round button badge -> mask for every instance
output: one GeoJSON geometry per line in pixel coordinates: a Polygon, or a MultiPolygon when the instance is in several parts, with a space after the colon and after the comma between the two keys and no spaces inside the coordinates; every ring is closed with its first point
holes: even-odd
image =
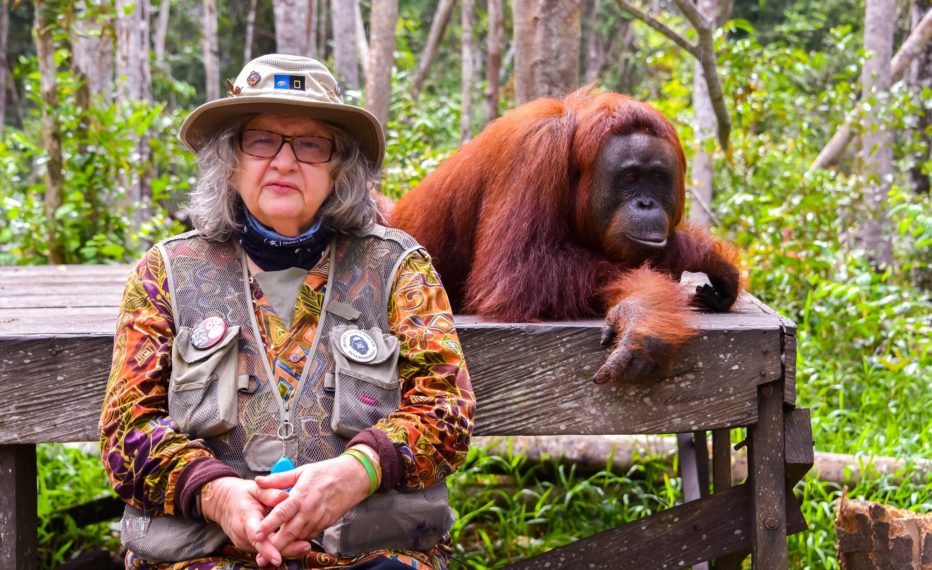
{"type": "Polygon", "coordinates": [[[342,333],[340,337],[340,348],[345,355],[353,360],[362,363],[368,363],[375,359],[377,350],[374,339],[367,333],[361,330],[347,330],[342,333]]]}
{"type": "Polygon", "coordinates": [[[202,350],[210,348],[214,346],[224,337],[227,327],[225,322],[222,318],[214,316],[206,318],[199,322],[194,328],[191,333],[191,343],[194,348],[202,350]]]}

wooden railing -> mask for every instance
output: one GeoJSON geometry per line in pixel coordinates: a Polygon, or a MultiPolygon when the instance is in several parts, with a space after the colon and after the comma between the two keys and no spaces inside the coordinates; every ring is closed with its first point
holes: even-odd
{"type": "MultiPolygon", "coordinates": [[[[700,334],[682,351],[668,379],[637,385],[595,385],[591,378],[607,354],[599,343],[600,321],[523,324],[487,323],[466,315],[455,318],[478,400],[476,435],[545,435],[671,433],[714,431],[713,494],[702,476],[706,445],[695,446],[698,455],[681,458],[682,465],[693,466],[691,502],[513,565],[517,568],[631,568],[675,568],[720,558],[719,569],[735,563],[724,555],[751,551],[756,568],[786,568],[786,535],[806,528],[791,488],[812,465],[812,443],[807,410],[795,410],[795,326],[752,296],[742,296],[731,314],[696,314],[700,334]],[[742,485],[731,487],[729,428],[748,427],[749,477],[742,485]]],[[[0,267],[0,568],[28,568],[35,555],[35,443],[97,440],[97,423],[110,364],[115,320],[129,266],[68,266],[60,267],[0,267]]]]}

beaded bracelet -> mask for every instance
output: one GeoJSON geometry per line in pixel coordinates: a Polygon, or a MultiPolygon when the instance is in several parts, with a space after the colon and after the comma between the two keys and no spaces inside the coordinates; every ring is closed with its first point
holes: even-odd
{"type": "Polygon", "coordinates": [[[375,493],[380,484],[380,473],[366,454],[359,450],[350,448],[344,451],[341,455],[347,455],[353,457],[360,462],[366,471],[369,478],[369,496],[375,493]]]}

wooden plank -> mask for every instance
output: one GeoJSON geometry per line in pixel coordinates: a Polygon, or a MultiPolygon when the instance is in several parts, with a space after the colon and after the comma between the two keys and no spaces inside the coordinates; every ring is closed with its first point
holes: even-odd
{"type": "Polygon", "coordinates": [[[11,275],[0,272],[0,291],[4,294],[15,294],[29,288],[37,288],[44,289],[51,286],[62,285],[80,286],[101,283],[116,287],[120,287],[126,284],[129,273],[118,276],[109,274],[102,274],[98,275],[92,274],[76,275],[68,273],[53,273],[36,275],[18,274],[11,275]]]}
{"type": "Polygon", "coordinates": [[[111,359],[113,340],[111,336],[62,339],[53,342],[40,339],[0,342],[0,444],[81,441],[97,441],[97,430],[111,359]],[[67,421],[62,419],[62,410],[67,410],[67,421]]]}
{"type": "MultiPolygon", "coordinates": [[[[580,325],[464,325],[459,328],[479,404],[476,423],[476,435],[514,435],[668,433],[753,424],[757,416],[756,389],[758,382],[780,376],[780,363],[776,358],[762,359],[763,350],[775,355],[780,336],[777,329],[752,331],[708,330],[686,347],[674,367],[672,376],[661,381],[636,385],[596,385],[590,379],[607,354],[599,344],[599,322],[593,321],[580,325]]],[[[90,327],[81,324],[91,309],[47,312],[42,328],[47,332],[30,337],[0,338],[0,443],[96,440],[96,421],[110,365],[113,333],[90,335],[76,332],[82,328],[104,328],[103,322],[90,327]],[[68,403],[71,422],[51,421],[55,410],[51,402],[68,403]],[[63,331],[51,337],[48,329],[63,331]]],[[[112,318],[105,326],[114,327],[112,318]]]]}
{"type": "MultiPolygon", "coordinates": [[[[751,509],[750,486],[741,485],[720,493],[715,493],[699,500],[682,504],[640,520],[581,539],[569,545],[507,566],[507,570],[568,569],[640,570],[658,568],[684,568],[701,561],[719,558],[729,553],[742,551],[751,547],[751,509]]],[[[783,534],[792,534],[807,529],[798,508],[786,508],[791,514],[783,534]]],[[[758,566],[754,568],[782,568],[779,566],[758,566]]],[[[796,501],[790,494],[788,500],[796,501]]]]}
{"type": "Polygon", "coordinates": [[[110,309],[111,314],[116,315],[116,307],[114,298],[118,304],[123,292],[124,284],[115,285],[107,283],[89,284],[82,283],[77,285],[65,284],[50,285],[42,288],[41,293],[36,293],[34,289],[20,289],[15,292],[4,291],[0,286],[0,309],[8,309],[11,317],[16,317],[17,309],[34,308],[93,307],[105,307],[110,309]]]}
{"type": "Polygon", "coordinates": [[[793,409],[786,411],[784,418],[785,450],[784,462],[786,467],[786,474],[787,482],[791,487],[805,476],[814,465],[814,443],[811,426],[810,409],[793,409]]]}
{"type": "Polygon", "coordinates": [[[30,570],[36,568],[37,552],[37,497],[36,482],[37,474],[35,445],[0,445],[0,568],[30,570]]]}
{"type": "Polygon", "coordinates": [[[710,490],[709,467],[709,458],[708,435],[705,430],[696,431],[692,434],[694,446],[696,449],[696,457],[700,491],[700,495],[703,497],[708,495],[710,490]]]}
{"type": "Polygon", "coordinates": [[[31,308],[12,310],[8,309],[0,310],[0,340],[26,337],[41,338],[51,340],[78,336],[107,334],[113,336],[116,326],[117,310],[111,307],[78,307],[65,309],[59,308],[31,308]]]}
{"type": "Polygon", "coordinates": [[[733,486],[731,462],[731,435],[729,429],[713,430],[713,472],[712,479],[715,492],[723,491],[733,486]]]}
{"type": "Polygon", "coordinates": [[[76,264],[72,265],[44,265],[22,266],[0,266],[0,281],[9,282],[17,279],[32,280],[52,277],[65,278],[78,278],[82,277],[103,278],[117,278],[121,277],[125,280],[133,268],[135,264],[76,264]]]}
{"type": "Polygon", "coordinates": [[[786,519],[786,501],[784,455],[783,384],[781,380],[759,387],[759,412],[757,424],[750,427],[749,456],[749,478],[751,483],[753,514],[751,529],[752,543],[752,559],[755,568],[787,568],[786,519]]]}
{"type": "Polygon", "coordinates": [[[684,501],[689,502],[700,499],[703,495],[700,482],[700,478],[697,463],[697,452],[695,443],[692,434],[688,433],[679,433],[677,436],[677,449],[680,475],[682,482],[684,501]]]}
{"type": "Polygon", "coordinates": [[[796,398],[796,344],[797,328],[795,323],[767,305],[762,300],[748,294],[747,302],[753,304],[762,312],[778,320],[783,330],[784,338],[781,350],[784,366],[784,402],[790,406],[794,406],[796,398]]]}
{"type": "MultiPolygon", "coordinates": [[[[703,487],[702,474],[702,461],[701,457],[706,451],[704,439],[701,443],[697,437],[698,432],[693,433],[677,433],[677,442],[680,472],[684,498],[684,502],[690,502],[698,500],[708,495],[708,487],[703,487]]],[[[708,561],[703,561],[693,563],[692,570],[709,570],[708,561]]]]}
{"type": "Polygon", "coordinates": [[[779,343],[779,332],[773,329],[752,331],[706,330],[685,347],[674,366],[671,376],[661,381],[622,385],[595,385],[591,379],[608,353],[599,345],[598,324],[594,322],[586,328],[575,328],[564,323],[541,325],[458,326],[479,405],[476,422],[476,435],[510,434],[515,435],[664,433],[713,429],[753,423],[757,417],[756,386],[759,382],[780,377],[775,350],[779,343]],[[762,355],[766,350],[772,355],[768,359],[762,355]]]}
{"type": "Polygon", "coordinates": [[[794,324],[792,327],[785,326],[783,333],[783,347],[781,351],[783,362],[785,386],[784,391],[784,403],[790,406],[795,406],[796,400],[796,368],[797,352],[796,329],[794,324]]]}
{"type": "MultiPolygon", "coordinates": [[[[731,458],[732,451],[730,429],[713,430],[712,454],[713,458],[713,487],[716,494],[733,488],[731,458]]],[[[741,566],[741,560],[745,557],[735,553],[730,553],[717,558],[714,562],[714,570],[738,570],[741,566]]]]}

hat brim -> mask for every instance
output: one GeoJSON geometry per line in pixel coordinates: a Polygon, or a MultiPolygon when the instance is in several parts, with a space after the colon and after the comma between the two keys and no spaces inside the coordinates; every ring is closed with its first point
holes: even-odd
{"type": "Polygon", "coordinates": [[[278,114],[299,115],[340,126],[350,134],[359,146],[361,151],[377,169],[381,169],[385,148],[385,136],[381,125],[371,113],[359,107],[337,103],[313,102],[302,102],[289,98],[264,95],[244,97],[228,97],[203,104],[190,113],[183,123],[179,132],[180,140],[196,153],[206,144],[212,135],[238,117],[251,114],[278,114]]]}

